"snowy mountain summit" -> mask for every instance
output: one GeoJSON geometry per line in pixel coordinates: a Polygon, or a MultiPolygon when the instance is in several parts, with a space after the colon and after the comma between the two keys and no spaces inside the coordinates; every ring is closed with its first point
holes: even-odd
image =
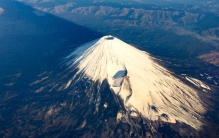
{"type": "Polygon", "coordinates": [[[180,79],[176,78],[174,74],[158,64],[149,54],[143,51],[139,50],[132,46],[112,36],[105,36],[99,39],[83,45],[77,49],[70,55],[67,57],[69,68],[77,68],[76,73],[65,85],[66,90],[74,81],[78,81],[84,77],[93,82],[98,82],[99,87],[106,79],[112,92],[121,100],[124,107],[129,115],[135,117],[141,116],[150,120],[162,120],[166,122],[174,123],[177,121],[185,123],[198,130],[202,124],[202,114],[206,112],[202,102],[199,98],[196,90],[182,82],[180,79]]]}

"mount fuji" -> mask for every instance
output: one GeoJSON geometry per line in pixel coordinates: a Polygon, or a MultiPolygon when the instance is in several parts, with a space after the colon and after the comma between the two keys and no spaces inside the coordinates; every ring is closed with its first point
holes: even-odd
{"type": "MultiPolygon", "coordinates": [[[[198,130],[204,123],[203,115],[206,111],[207,108],[205,103],[201,101],[198,95],[199,89],[198,87],[203,85],[194,85],[185,78],[181,77],[166,69],[157,63],[155,58],[154,58],[147,53],[136,48],[122,41],[115,37],[109,35],[85,44],[78,48],[65,58],[64,62],[68,69],[68,72],[74,74],[67,78],[66,83],[62,84],[60,89],[64,90],[69,89],[74,89],[78,83],[82,82],[87,84],[83,86],[85,92],[93,91],[94,90],[99,93],[103,91],[102,86],[109,87],[111,91],[118,101],[120,105],[126,112],[117,112],[117,121],[121,121],[122,116],[128,116],[127,121],[129,117],[142,117],[151,121],[160,120],[171,123],[182,122],[198,130]],[[106,81],[108,85],[104,85],[106,81]]],[[[96,103],[96,112],[98,112],[100,103],[100,97],[91,97],[90,102],[96,103]]],[[[201,90],[207,91],[209,87],[205,87],[201,90]]],[[[107,108],[107,103],[105,103],[103,107],[107,108]]],[[[205,84],[200,81],[196,81],[194,84],[199,82],[205,84]]]]}

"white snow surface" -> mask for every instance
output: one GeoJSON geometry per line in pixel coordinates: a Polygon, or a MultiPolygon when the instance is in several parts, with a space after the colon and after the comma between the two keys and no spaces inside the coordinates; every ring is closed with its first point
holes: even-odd
{"type": "Polygon", "coordinates": [[[196,129],[199,129],[202,124],[202,115],[206,110],[198,96],[196,90],[188,86],[174,76],[173,73],[158,64],[149,54],[134,47],[112,36],[104,36],[104,37],[81,46],[70,55],[67,57],[68,61],[67,65],[71,68],[76,66],[78,70],[75,76],[69,80],[65,88],[68,88],[77,75],[80,74],[81,78],[86,77],[95,82],[98,81],[100,85],[105,80],[107,80],[112,91],[123,100],[124,105],[127,111],[135,112],[150,120],[156,120],[161,119],[168,122],[174,123],[177,121],[186,123],[196,129]]]}

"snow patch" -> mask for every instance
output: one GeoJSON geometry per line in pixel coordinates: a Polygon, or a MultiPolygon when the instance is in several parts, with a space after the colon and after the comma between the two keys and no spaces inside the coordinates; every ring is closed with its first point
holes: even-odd
{"type": "Polygon", "coordinates": [[[0,7],[0,16],[4,11],[4,9],[0,7]]]}
{"type": "Polygon", "coordinates": [[[108,106],[108,104],[106,103],[104,103],[104,108],[107,108],[108,106]]]}
{"type": "Polygon", "coordinates": [[[190,77],[186,77],[187,80],[196,86],[200,88],[204,88],[210,90],[212,89],[207,85],[201,81],[195,78],[190,77]]]}
{"type": "MultiPolygon", "coordinates": [[[[78,76],[81,78],[86,77],[90,80],[102,84],[104,80],[107,80],[112,91],[123,100],[123,104],[127,111],[137,116],[135,113],[139,113],[150,120],[157,120],[160,118],[165,121],[173,123],[177,120],[185,123],[197,129],[199,129],[202,124],[202,114],[206,111],[197,95],[197,91],[191,87],[189,87],[167,70],[154,61],[154,59],[148,53],[141,51],[130,45],[112,36],[104,36],[104,37],[81,46],[65,59],[68,60],[67,64],[72,71],[77,70],[75,75],[67,82],[71,82],[74,80],[79,81],[78,76]],[[195,120],[193,116],[197,116],[195,120]]],[[[121,113],[118,113],[117,120],[121,120],[121,113]]],[[[71,84],[66,84],[67,89],[71,84]]]]}
{"type": "Polygon", "coordinates": [[[62,13],[66,11],[70,8],[74,6],[75,3],[71,2],[70,2],[68,3],[67,3],[63,5],[59,5],[54,7],[53,12],[58,13],[62,13]]]}
{"type": "Polygon", "coordinates": [[[49,2],[54,2],[54,0],[42,0],[42,3],[49,2]]]}

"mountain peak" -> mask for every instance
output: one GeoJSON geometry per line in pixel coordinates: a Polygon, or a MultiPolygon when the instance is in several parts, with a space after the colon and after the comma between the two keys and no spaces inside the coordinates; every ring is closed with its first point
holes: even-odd
{"type": "Polygon", "coordinates": [[[68,81],[65,87],[66,89],[77,76],[81,76],[78,78],[87,78],[101,85],[105,79],[108,81],[111,91],[121,99],[124,107],[131,116],[142,116],[151,120],[156,120],[160,119],[164,121],[174,123],[177,121],[183,122],[197,129],[202,125],[202,115],[205,111],[205,109],[197,94],[197,91],[180,80],[181,79],[176,78],[174,74],[158,64],[149,54],[134,47],[122,41],[115,37],[109,35],[83,45],[74,51],[71,55],[67,57],[68,61],[68,66],[73,69],[77,67],[76,75],[68,81]]]}

